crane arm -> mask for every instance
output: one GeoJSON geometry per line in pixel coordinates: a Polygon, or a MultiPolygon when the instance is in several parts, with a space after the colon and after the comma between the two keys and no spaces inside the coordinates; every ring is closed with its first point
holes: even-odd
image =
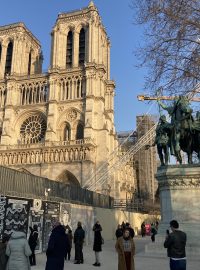
{"type": "MultiPolygon", "coordinates": [[[[146,101],[150,100],[148,101],[155,100],[175,100],[177,99],[178,101],[179,97],[177,96],[162,96],[158,97],[156,96],[152,96],[138,95],[137,97],[139,101],[144,101],[148,100],[146,101]]],[[[200,97],[193,97],[189,100],[191,101],[200,102],[200,97]]]]}

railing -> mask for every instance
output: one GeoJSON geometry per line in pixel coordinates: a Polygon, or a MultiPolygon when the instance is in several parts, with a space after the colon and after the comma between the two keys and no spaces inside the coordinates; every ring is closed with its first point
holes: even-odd
{"type": "Polygon", "coordinates": [[[10,165],[25,164],[30,164],[51,163],[68,162],[88,160],[93,161],[94,157],[93,153],[95,150],[95,144],[93,140],[88,138],[87,139],[64,141],[47,142],[34,144],[29,144],[7,145],[1,145],[0,148],[1,152],[0,153],[0,165],[4,165],[6,166],[10,165]]]}
{"type": "Polygon", "coordinates": [[[86,189],[82,189],[81,187],[69,185],[33,175],[28,174],[0,166],[0,194],[7,196],[12,196],[24,198],[35,199],[35,198],[40,199],[46,200],[45,195],[45,188],[49,188],[51,191],[48,196],[48,200],[52,201],[80,203],[90,205],[96,207],[112,208],[113,204],[113,198],[109,196],[93,192],[86,189]]]}
{"type": "Polygon", "coordinates": [[[18,86],[19,88],[20,94],[20,98],[19,105],[25,105],[42,103],[46,103],[48,99],[48,95],[49,89],[48,83],[46,79],[46,78],[44,79],[42,81],[42,79],[32,82],[26,82],[22,83],[18,86]]]}
{"type": "Polygon", "coordinates": [[[59,82],[60,90],[60,101],[62,101],[74,99],[78,99],[83,98],[83,97],[85,94],[85,79],[80,75],[78,76],[71,76],[60,78],[58,82],[59,82]]]}
{"type": "Polygon", "coordinates": [[[120,209],[124,211],[138,212],[147,213],[154,211],[159,212],[159,209],[157,205],[149,205],[147,206],[142,199],[138,199],[132,200],[129,199],[125,200],[114,200],[114,202],[113,207],[116,208],[120,209]]]}
{"type": "Polygon", "coordinates": [[[95,146],[95,143],[93,139],[89,138],[85,138],[85,139],[76,140],[62,141],[54,141],[42,142],[34,144],[24,144],[20,143],[15,145],[0,145],[0,150],[4,150],[21,149],[31,149],[44,147],[63,146],[70,146],[83,145],[87,144],[95,146]]]}
{"type": "Polygon", "coordinates": [[[90,153],[95,151],[94,147],[80,146],[75,147],[65,146],[66,147],[56,148],[58,147],[53,147],[46,149],[45,148],[39,149],[26,149],[17,151],[17,150],[2,152],[4,151],[1,151],[0,156],[0,165],[5,165],[5,166],[21,164],[31,164],[50,163],[54,163],[80,161],[86,160],[93,161],[93,155],[90,153]]]}

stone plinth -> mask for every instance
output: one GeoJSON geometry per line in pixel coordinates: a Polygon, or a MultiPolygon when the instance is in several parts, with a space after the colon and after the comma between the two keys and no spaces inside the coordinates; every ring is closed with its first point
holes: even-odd
{"type": "MultiPolygon", "coordinates": [[[[157,172],[156,177],[158,182],[160,195],[161,209],[161,221],[157,237],[157,243],[154,247],[154,251],[158,249],[159,253],[164,252],[163,246],[163,242],[165,238],[166,229],[169,229],[169,223],[172,219],[176,219],[180,225],[180,229],[187,233],[187,252],[188,256],[191,255],[199,254],[200,250],[200,165],[169,165],[171,166],[160,167],[157,172]]],[[[151,250],[151,246],[150,246],[145,249],[149,252],[151,250]]]]}

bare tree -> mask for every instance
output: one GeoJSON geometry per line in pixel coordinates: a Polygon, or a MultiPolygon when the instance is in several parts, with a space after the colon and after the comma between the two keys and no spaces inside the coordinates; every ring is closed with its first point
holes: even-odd
{"type": "Polygon", "coordinates": [[[200,0],[132,0],[132,7],[136,15],[135,23],[144,25],[144,42],[137,52],[139,57],[141,66],[145,66],[148,67],[148,74],[146,80],[145,88],[155,93],[157,88],[162,87],[165,93],[172,94],[182,94],[191,90],[200,80],[200,0]]]}

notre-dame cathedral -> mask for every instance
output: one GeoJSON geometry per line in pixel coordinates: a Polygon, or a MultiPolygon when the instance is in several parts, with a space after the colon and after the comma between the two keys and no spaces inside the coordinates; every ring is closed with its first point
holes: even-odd
{"type": "MultiPolygon", "coordinates": [[[[27,28],[23,22],[0,27],[0,134],[1,138],[0,153],[0,165],[9,167],[58,181],[62,181],[70,184],[83,186],[94,173],[104,164],[110,165],[109,156],[118,145],[114,124],[114,106],[115,84],[110,78],[110,42],[97,9],[91,0],[88,7],[71,12],[59,14],[51,33],[51,62],[47,73],[42,73],[42,56],[40,42],[27,28]]],[[[114,196],[119,196],[125,187],[133,188],[133,170],[127,165],[123,170],[107,180],[108,181],[98,188],[101,192],[105,191],[114,196]]]]}

